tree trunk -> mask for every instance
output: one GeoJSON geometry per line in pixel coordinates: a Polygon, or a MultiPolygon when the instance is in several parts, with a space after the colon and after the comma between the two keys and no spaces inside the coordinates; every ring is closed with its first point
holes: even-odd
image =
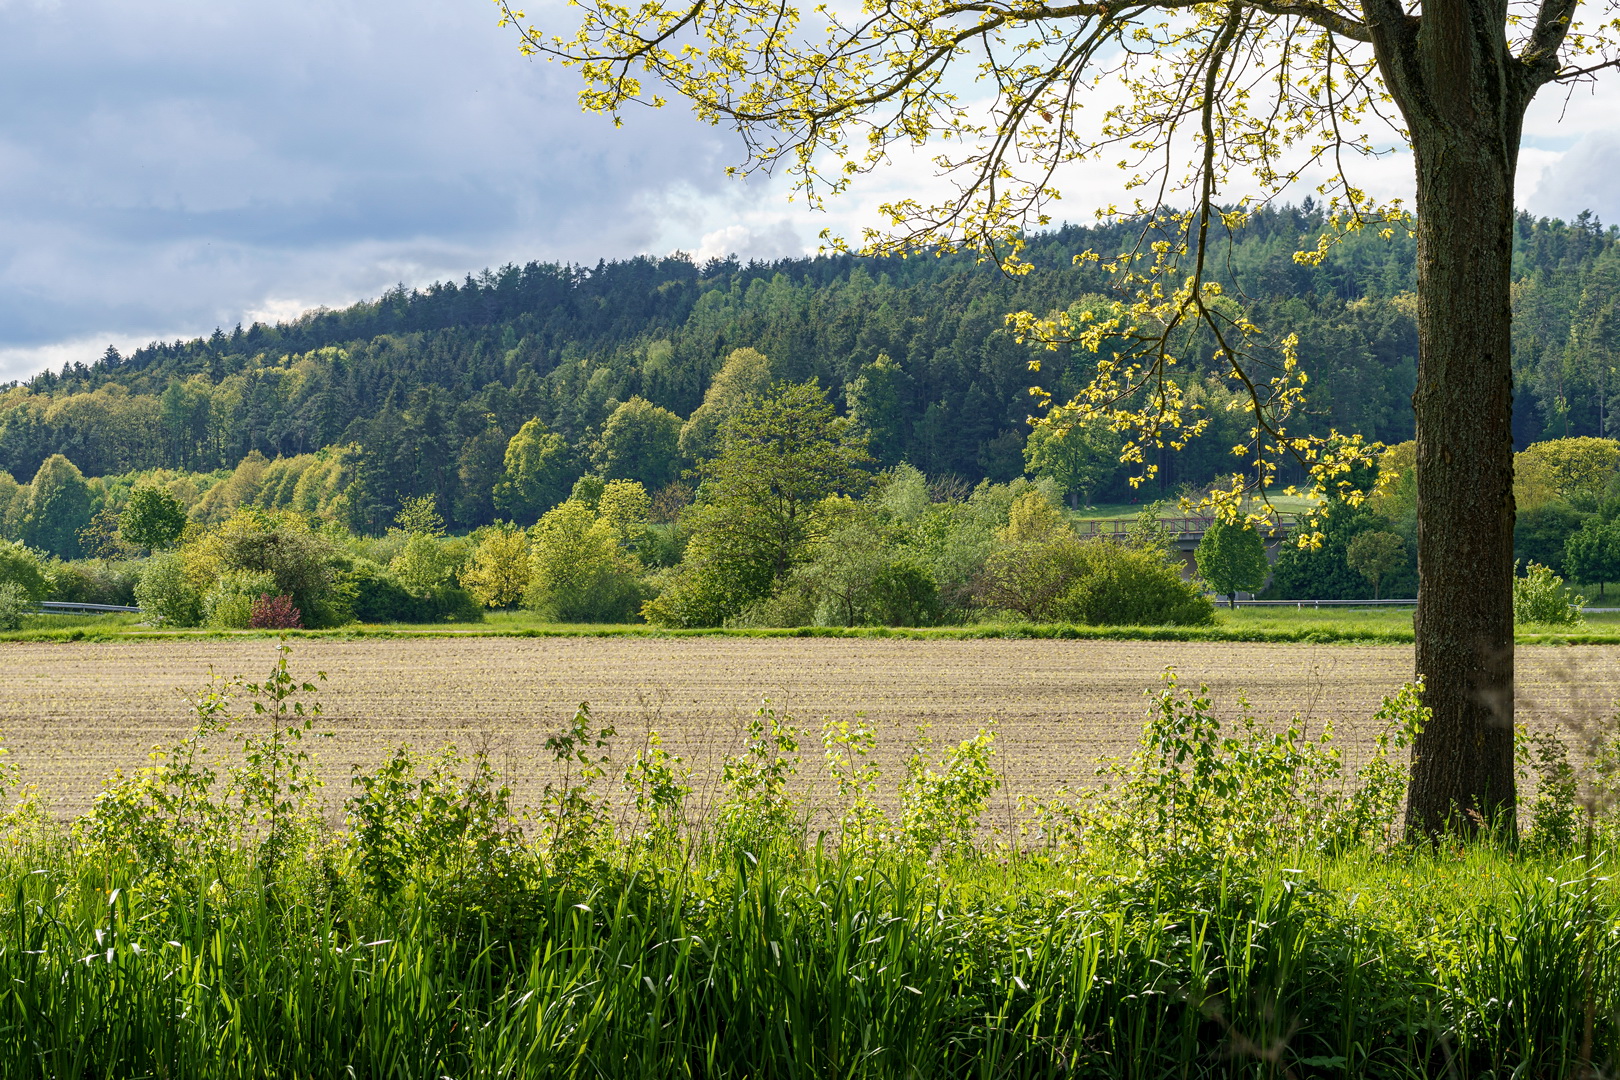
{"type": "Polygon", "coordinates": [[[1410,836],[1473,832],[1485,825],[1511,833],[1515,826],[1512,591],[1514,527],[1510,278],[1514,179],[1522,106],[1504,71],[1490,65],[1492,43],[1474,26],[1450,27],[1459,33],[1445,46],[1445,15],[1466,24],[1470,6],[1452,2],[1425,6],[1421,65],[1425,70],[1423,102],[1409,110],[1417,172],[1419,366],[1414,403],[1417,437],[1419,591],[1415,627],[1417,672],[1426,681],[1423,697],[1433,716],[1415,742],[1406,824],[1410,836]]]}

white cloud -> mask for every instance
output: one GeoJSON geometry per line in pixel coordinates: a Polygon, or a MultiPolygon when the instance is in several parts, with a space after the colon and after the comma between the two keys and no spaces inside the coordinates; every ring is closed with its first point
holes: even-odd
{"type": "Polygon", "coordinates": [[[805,245],[790,221],[780,220],[765,225],[735,224],[705,234],[691,255],[700,263],[712,259],[735,255],[745,262],[752,259],[767,261],[802,256],[805,252],[805,245]]]}
{"type": "MultiPolygon", "coordinates": [[[[1620,222],[1620,193],[1613,180],[1620,171],[1620,135],[1594,131],[1582,135],[1565,151],[1534,150],[1521,152],[1521,171],[1527,163],[1534,171],[1534,185],[1526,204],[1536,214],[1571,219],[1584,210],[1590,210],[1607,223],[1620,222]]],[[[1521,181],[1520,190],[1524,191],[1529,186],[1521,181]]]]}
{"type": "Polygon", "coordinates": [[[44,370],[60,370],[63,366],[77,362],[86,363],[102,356],[109,345],[127,353],[150,342],[155,335],[149,333],[134,335],[113,331],[83,334],[67,340],[40,345],[15,347],[0,345],[0,384],[30,376],[44,370]]]}

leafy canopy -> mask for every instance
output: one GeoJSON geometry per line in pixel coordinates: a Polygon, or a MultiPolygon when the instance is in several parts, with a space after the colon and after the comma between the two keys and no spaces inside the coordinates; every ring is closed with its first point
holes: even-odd
{"type": "Polygon", "coordinates": [[[1195,551],[1195,559],[1200,575],[1218,592],[1233,598],[1238,591],[1254,592],[1263,587],[1269,568],[1263,541],[1254,527],[1248,522],[1234,523],[1215,521],[1206,530],[1195,551]]]}
{"type": "Polygon", "coordinates": [[[152,550],[159,550],[173,546],[179,539],[187,523],[187,514],[179,500],[163,488],[148,485],[134,488],[118,521],[118,533],[121,538],[135,545],[152,550]]]}
{"type": "Polygon", "coordinates": [[[1403,561],[1405,554],[1405,540],[1397,535],[1383,530],[1371,530],[1359,534],[1350,540],[1346,554],[1347,565],[1367,579],[1374,589],[1374,594],[1377,599],[1380,582],[1403,561]]]}
{"type": "Polygon", "coordinates": [[[561,435],[548,430],[537,417],[526,422],[507,444],[504,457],[504,471],[493,492],[493,506],[520,523],[533,523],[542,514],[564,499],[577,476],[577,470],[572,469],[566,442],[561,435]]]}
{"type": "Polygon", "coordinates": [[[1047,422],[1036,427],[1026,443],[1024,454],[1029,471],[1037,475],[1052,477],[1065,492],[1077,495],[1087,502],[1097,487],[1109,479],[1119,467],[1120,439],[1106,423],[1084,415],[1082,410],[1074,406],[1057,406],[1048,413],[1047,422]]]}
{"type": "Polygon", "coordinates": [[[858,493],[868,484],[866,440],[846,418],[838,417],[821,386],[813,383],[779,385],[763,399],[751,401],[720,426],[720,453],[698,465],[702,481],[682,576],[643,612],[649,620],[665,625],[713,625],[737,613],[744,605],[770,595],[836,522],[818,509],[829,494],[858,493]]]}

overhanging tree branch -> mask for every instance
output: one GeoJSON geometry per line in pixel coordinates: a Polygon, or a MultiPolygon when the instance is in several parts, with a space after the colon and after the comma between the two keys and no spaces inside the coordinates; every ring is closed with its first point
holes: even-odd
{"type": "Polygon", "coordinates": [[[1414,398],[1420,490],[1417,661],[1434,718],[1417,745],[1408,823],[1416,833],[1463,827],[1512,811],[1511,263],[1514,171],[1526,107],[1541,84],[1587,78],[1620,63],[1612,10],[1584,26],[1578,0],[1254,0],[1055,4],[1009,0],[868,0],[802,9],[795,0],[580,1],[585,17],[572,37],[546,37],[500,0],[503,21],[520,27],[523,48],[577,67],[585,108],[614,114],[629,102],[663,103],[642,78],[688,100],[703,121],[735,127],[747,152],[738,172],[782,170],[813,208],[903,151],[938,144],[934,169],[954,190],[927,200],[918,193],[882,205],[883,225],[866,228],[859,250],[875,253],[971,250],[1023,274],[1023,229],[1047,224],[1058,178],[1080,161],[1118,164],[1132,205],[1098,207],[1101,217],[1137,221],[1137,242],[1127,250],[1082,255],[1108,271],[1116,287],[1105,302],[1009,317],[1019,340],[1091,353],[1096,366],[1064,416],[1105,421],[1124,438],[1123,456],[1151,476],[1146,447],[1177,448],[1207,427],[1178,364],[1219,366],[1253,419],[1249,443],[1236,449],[1255,468],[1216,500],[1223,514],[1237,514],[1243,484],[1265,488],[1281,459],[1293,458],[1320,495],[1358,499],[1347,474],[1372,456],[1359,437],[1292,426],[1307,385],[1294,337],[1263,332],[1209,273],[1209,245],[1243,224],[1251,206],[1280,196],[1317,169],[1329,219],[1316,250],[1295,257],[1319,265],[1337,238],[1370,225],[1412,227],[1418,240],[1418,379],[1414,398]],[[1412,147],[1419,216],[1367,196],[1348,174],[1355,157],[1381,154],[1389,136],[1412,147]],[[1216,196],[1240,183],[1250,194],[1221,206],[1216,196]]]}

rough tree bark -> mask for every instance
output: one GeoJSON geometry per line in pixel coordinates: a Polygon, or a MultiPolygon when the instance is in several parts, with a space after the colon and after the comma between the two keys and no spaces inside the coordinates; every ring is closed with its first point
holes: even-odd
{"type": "Polygon", "coordinates": [[[1419,365],[1414,403],[1417,435],[1419,600],[1416,618],[1416,672],[1425,679],[1424,699],[1433,716],[1415,743],[1406,825],[1410,835],[1515,828],[1512,591],[1514,527],[1510,278],[1515,171],[1523,114],[1535,88],[1503,38],[1505,8],[1492,0],[1434,0],[1424,4],[1421,26],[1389,4],[1370,22],[1387,82],[1408,123],[1416,165],[1417,189],[1419,365]]]}

